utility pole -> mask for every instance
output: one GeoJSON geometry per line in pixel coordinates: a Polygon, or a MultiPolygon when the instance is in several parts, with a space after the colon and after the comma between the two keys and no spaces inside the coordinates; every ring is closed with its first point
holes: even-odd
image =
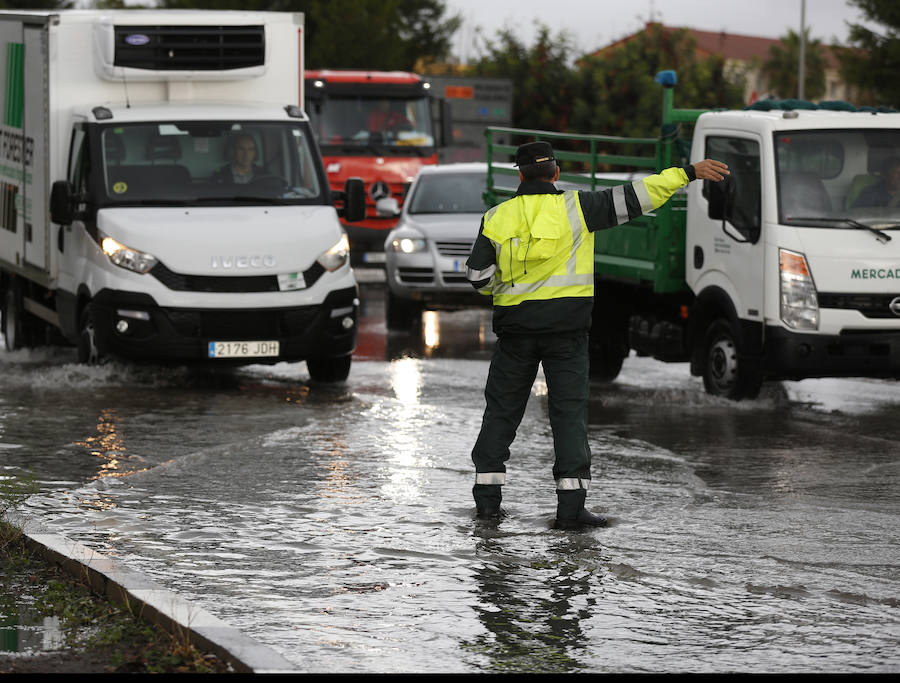
{"type": "Polygon", "coordinates": [[[805,68],[805,0],[801,0],[801,16],[799,42],[799,55],[797,98],[801,100],[804,100],[805,68]]]}

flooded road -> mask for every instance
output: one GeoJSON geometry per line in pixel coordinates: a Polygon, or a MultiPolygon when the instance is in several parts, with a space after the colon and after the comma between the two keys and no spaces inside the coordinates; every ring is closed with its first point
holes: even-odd
{"type": "Polygon", "coordinates": [[[823,380],[767,385],[757,402],[733,403],[707,396],[685,367],[631,356],[615,384],[593,386],[590,410],[594,484],[587,501],[616,521],[613,527],[576,533],[552,530],[555,500],[545,385],[539,376],[509,462],[503,521],[488,524],[473,519],[471,450],[481,421],[484,382],[494,339],[487,310],[425,315],[417,334],[386,334],[380,286],[364,286],[360,342],[349,380],[339,388],[310,384],[304,363],[251,367],[219,374],[117,364],[90,369],[76,365],[71,348],[0,354],[0,477],[32,475],[41,489],[26,506],[49,527],[121,561],[273,648],[307,672],[897,672],[900,666],[900,384],[868,380],[823,380]]]}

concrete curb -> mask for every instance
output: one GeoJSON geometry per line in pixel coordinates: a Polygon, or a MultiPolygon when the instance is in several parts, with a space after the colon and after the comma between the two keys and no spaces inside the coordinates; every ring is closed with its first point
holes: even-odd
{"type": "Polygon", "coordinates": [[[226,623],[176,594],[160,587],[143,575],[79,543],[58,534],[40,533],[29,529],[27,525],[7,514],[7,520],[22,530],[26,545],[73,576],[87,582],[93,591],[129,608],[132,613],[144,620],[156,624],[180,638],[184,638],[200,650],[213,653],[230,664],[237,672],[261,674],[282,673],[298,673],[297,667],[272,649],[250,638],[226,623]]]}

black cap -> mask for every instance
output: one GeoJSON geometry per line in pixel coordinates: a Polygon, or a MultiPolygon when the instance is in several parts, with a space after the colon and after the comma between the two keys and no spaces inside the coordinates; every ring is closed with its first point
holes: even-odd
{"type": "Polygon", "coordinates": [[[554,152],[550,144],[546,142],[539,141],[523,144],[516,149],[515,166],[526,166],[555,160],[554,152]]]}

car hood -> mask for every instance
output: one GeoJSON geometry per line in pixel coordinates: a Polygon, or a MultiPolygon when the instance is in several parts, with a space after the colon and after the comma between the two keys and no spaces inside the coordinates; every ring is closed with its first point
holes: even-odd
{"type": "Polygon", "coordinates": [[[395,229],[400,230],[406,227],[419,231],[427,237],[435,240],[446,239],[469,239],[473,240],[477,237],[482,217],[480,213],[463,213],[459,214],[417,214],[413,215],[405,214],[395,229]]]}

